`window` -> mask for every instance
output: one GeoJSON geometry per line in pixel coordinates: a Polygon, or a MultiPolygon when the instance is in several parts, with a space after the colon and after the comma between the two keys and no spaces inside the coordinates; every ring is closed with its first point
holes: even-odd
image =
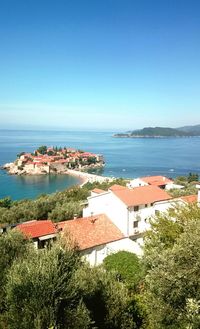
{"type": "Polygon", "coordinates": [[[148,206],[148,204],[145,204],[145,208],[149,207],[148,206]]]}
{"type": "Polygon", "coordinates": [[[134,221],[133,224],[133,228],[138,228],[138,221],[134,221]]]}
{"type": "Polygon", "coordinates": [[[139,210],[139,206],[134,206],[134,211],[138,211],[139,210]]]}

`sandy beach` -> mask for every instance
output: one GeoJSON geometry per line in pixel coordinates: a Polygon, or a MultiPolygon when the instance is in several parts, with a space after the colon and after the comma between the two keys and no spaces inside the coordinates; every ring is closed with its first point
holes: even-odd
{"type": "Polygon", "coordinates": [[[69,169],[68,169],[66,173],[73,176],[79,177],[82,181],[80,185],[81,187],[88,182],[92,183],[97,182],[101,182],[99,183],[106,182],[110,182],[114,180],[116,178],[112,177],[109,177],[101,176],[93,174],[88,174],[90,173],[75,170],[69,169]]]}

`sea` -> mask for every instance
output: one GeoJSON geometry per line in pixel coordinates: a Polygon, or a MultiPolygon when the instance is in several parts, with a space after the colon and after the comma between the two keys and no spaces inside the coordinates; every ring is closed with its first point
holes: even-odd
{"type": "MultiPolygon", "coordinates": [[[[63,131],[31,130],[0,130],[0,166],[6,163],[14,161],[20,152],[31,152],[42,145],[63,147],[66,146],[93,152],[99,154],[103,154],[106,164],[104,169],[92,170],[95,174],[112,177],[116,177],[133,178],[150,175],[162,175],[173,178],[180,176],[188,175],[191,172],[200,174],[200,137],[174,138],[113,138],[114,131],[73,131],[69,130],[63,131]]],[[[0,170],[0,199],[9,196],[14,200],[18,200],[24,198],[33,199],[42,194],[52,193],[63,190],[69,187],[80,183],[78,178],[67,175],[18,176],[12,175],[8,175],[5,170],[0,170]]]]}

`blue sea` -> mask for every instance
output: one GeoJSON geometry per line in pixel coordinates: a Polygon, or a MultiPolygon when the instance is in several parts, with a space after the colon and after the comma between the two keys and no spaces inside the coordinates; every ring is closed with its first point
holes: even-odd
{"type": "MultiPolygon", "coordinates": [[[[107,176],[132,178],[149,175],[164,175],[168,177],[174,177],[182,175],[186,175],[190,172],[194,172],[200,174],[200,137],[182,138],[146,138],[128,139],[112,138],[114,132],[84,131],[46,131],[0,130],[0,165],[14,161],[18,153],[25,151],[31,152],[41,145],[56,146],[67,146],[97,153],[103,154],[106,162],[106,167],[94,173],[107,176]]],[[[23,198],[34,198],[43,193],[51,193],[63,190],[68,187],[80,183],[77,178],[66,175],[28,176],[14,176],[8,175],[6,171],[0,169],[0,198],[9,196],[15,200],[23,198]]]]}

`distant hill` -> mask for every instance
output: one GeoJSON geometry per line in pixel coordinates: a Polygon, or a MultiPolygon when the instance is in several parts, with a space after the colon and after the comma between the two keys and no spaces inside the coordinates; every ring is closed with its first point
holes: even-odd
{"type": "Polygon", "coordinates": [[[192,126],[186,126],[178,128],[177,129],[181,131],[188,132],[186,133],[191,133],[193,135],[200,136],[200,124],[192,126]]]}
{"type": "Polygon", "coordinates": [[[136,138],[141,137],[139,138],[162,137],[183,137],[200,136],[200,125],[195,125],[197,126],[189,126],[177,128],[161,127],[146,127],[142,129],[138,130],[134,130],[129,132],[115,134],[114,137],[121,138],[136,138]]]}

